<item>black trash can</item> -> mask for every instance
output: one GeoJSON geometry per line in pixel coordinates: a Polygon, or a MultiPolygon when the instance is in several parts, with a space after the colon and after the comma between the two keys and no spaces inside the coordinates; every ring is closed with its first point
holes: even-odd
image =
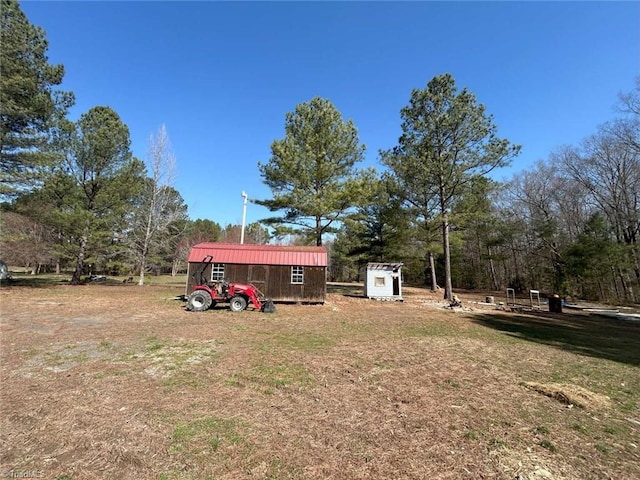
{"type": "Polygon", "coordinates": [[[553,295],[555,296],[549,297],[549,312],[556,313],[562,313],[562,299],[557,295],[553,295]]]}

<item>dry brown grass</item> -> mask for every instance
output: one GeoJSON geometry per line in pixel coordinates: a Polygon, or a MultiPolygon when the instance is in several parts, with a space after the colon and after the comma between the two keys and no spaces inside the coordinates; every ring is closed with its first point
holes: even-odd
{"type": "Polygon", "coordinates": [[[611,407],[611,401],[608,396],[595,393],[576,385],[551,383],[549,384],[542,384],[534,382],[526,382],[525,385],[537,392],[557,400],[571,408],[575,406],[593,411],[601,411],[611,407]]]}
{"type": "Polygon", "coordinates": [[[0,289],[2,444],[0,474],[34,472],[51,479],[137,478],[144,479],[261,478],[356,479],[360,478],[445,479],[631,479],[640,477],[640,359],[633,347],[640,339],[638,323],[606,328],[611,320],[577,316],[515,315],[471,303],[472,296],[461,295],[467,309],[453,311],[427,290],[405,288],[405,303],[372,301],[348,295],[358,291],[343,287],[329,295],[326,305],[279,305],[275,315],[246,311],[235,315],[224,308],[201,313],[186,312],[181,302],[173,299],[183,291],[177,286],[91,285],[33,289],[23,286],[0,289]],[[611,338],[589,339],[606,330],[611,338]]]}

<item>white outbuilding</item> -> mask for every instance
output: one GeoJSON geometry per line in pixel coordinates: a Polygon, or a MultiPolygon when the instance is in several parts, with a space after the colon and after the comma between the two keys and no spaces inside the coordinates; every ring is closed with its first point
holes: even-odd
{"type": "Polygon", "coordinates": [[[365,282],[365,296],[371,298],[389,300],[402,300],[402,284],[401,271],[402,263],[368,263],[366,267],[365,282]]]}

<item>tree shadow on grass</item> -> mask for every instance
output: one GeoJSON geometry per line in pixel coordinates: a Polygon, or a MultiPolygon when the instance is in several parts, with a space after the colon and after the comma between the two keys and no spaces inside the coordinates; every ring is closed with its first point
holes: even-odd
{"type": "Polygon", "coordinates": [[[551,346],[577,354],[605,359],[632,365],[640,366],[640,322],[594,315],[578,314],[549,314],[545,312],[534,312],[530,314],[473,314],[473,322],[499,331],[509,336],[551,346]]]}
{"type": "Polygon", "coordinates": [[[20,287],[43,288],[48,288],[59,285],[64,284],[69,284],[69,281],[64,282],[50,277],[28,276],[23,277],[14,277],[8,281],[3,281],[1,285],[2,288],[9,287],[20,287]]]}
{"type": "Polygon", "coordinates": [[[364,293],[364,286],[360,284],[334,283],[327,283],[327,293],[343,295],[344,296],[362,298],[367,298],[364,293]]]}
{"type": "MultiPolygon", "coordinates": [[[[15,276],[10,280],[1,282],[0,287],[18,287],[47,288],[63,285],[71,285],[71,274],[67,275],[59,275],[45,274],[43,275],[25,275],[15,276]]],[[[98,281],[91,281],[87,276],[83,276],[79,284],[73,286],[123,286],[121,285],[137,286],[137,282],[129,281],[128,278],[120,279],[116,277],[106,277],[102,280],[98,281]]],[[[174,286],[168,283],[163,286],[174,286]]],[[[177,286],[181,286],[179,283],[177,286]]]]}

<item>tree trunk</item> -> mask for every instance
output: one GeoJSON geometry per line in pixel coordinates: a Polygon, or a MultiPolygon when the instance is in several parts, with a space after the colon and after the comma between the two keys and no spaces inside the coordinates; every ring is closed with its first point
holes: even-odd
{"type": "MultiPolygon", "coordinates": [[[[60,258],[61,257],[57,257],[56,260],[56,262],[55,273],[59,275],[61,271],[60,258]]],[[[59,230],[58,233],[58,244],[62,244],[62,234],[59,230]]]]}
{"type": "Polygon", "coordinates": [[[630,280],[629,276],[625,274],[624,270],[618,266],[618,273],[622,286],[624,294],[624,300],[634,302],[636,301],[634,292],[630,280]]]}
{"type": "Polygon", "coordinates": [[[316,217],[316,246],[322,246],[322,226],[321,219],[320,217],[316,217]]]}
{"type": "Polygon", "coordinates": [[[146,255],[147,257],[146,239],[144,249],[141,255],[140,262],[140,270],[139,277],[138,286],[143,286],[144,284],[144,279],[146,267],[146,255]]]}
{"type": "Polygon", "coordinates": [[[179,266],[179,262],[174,259],[172,263],[172,265],[171,276],[173,277],[177,276],[179,266]]]}
{"type": "Polygon", "coordinates": [[[487,247],[488,256],[489,262],[490,272],[494,291],[500,290],[499,289],[499,288],[496,269],[493,261],[491,249],[488,245],[487,247]]]}
{"type": "Polygon", "coordinates": [[[149,252],[152,236],[153,234],[154,214],[157,204],[157,194],[156,190],[157,186],[157,173],[154,177],[154,182],[155,184],[148,215],[146,225],[142,248],[140,263],[140,272],[138,284],[140,286],[144,286],[144,277],[146,266],[146,258],[149,252]]]}
{"type": "Polygon", "coordinates": [[[76,267],[71,280],[71,285],[76,285],[80,284],[82,272],[84,267],[84,260],[88,238],[88,234],[86,233],[81,236],[80,241],[78,254],[77,256],[76,267]]]}
{"type": "Polygon", "coordinates": [[[139,277],[138,286],[143,286],[144,284],[145,264],[145,260],[143,259],[142,258],[141,263],[139,277]]]}
{"type": "Polygon", "coordinates": [[[616,300],[621,298],[621,296],[619,290],[615,268],[615,267],[611,266],[610,269],[609,276],[610,280],[609,285],[609,291],[612,291],[613,295],[615,295],[616,300]],[[610,287],[613,286],[613,289],[610,287]]]}
{"type": "Polygon", "coordinates": [[[439,287],[438,287],[436,274],[435,267],[434,257],[432,252],[429,252],[429,264],[431,280],[431,291],[435,292],[439,287]]]}
{"type": "Polygon", "coordinates": [[[445,280],[444,300],[453,301],[451,270],[450,256],[449,233],[449,225],[447,213],[443,211],[442,216],[443,217],[442,224],[442,232],[443,242],[444,258],[445,280]]]}
{"type": "MultiPolygon", "coordinates": [[[[514,266],[514,272],[515,278],[517,281],[517,283],[519,283],[520,277],[520,270],[518,260],[518,255],[515,243],[514,242],[512,238],[510,242],[511,253],[513,258],[514,266]]],[[[509,285],[509,278],[506,279],[507,285],[508,287],[509,285]]]]}
{"type": "Polygon", "coordinates": [[[636,284],[639,283],[636,281],[640,280],[640,256],[638,253],[636,246],[635,239],[634,242],[630,245],[631,251],[631,257],[632,255],[634,265],[633,269],[635,274],[636,284]]]}

